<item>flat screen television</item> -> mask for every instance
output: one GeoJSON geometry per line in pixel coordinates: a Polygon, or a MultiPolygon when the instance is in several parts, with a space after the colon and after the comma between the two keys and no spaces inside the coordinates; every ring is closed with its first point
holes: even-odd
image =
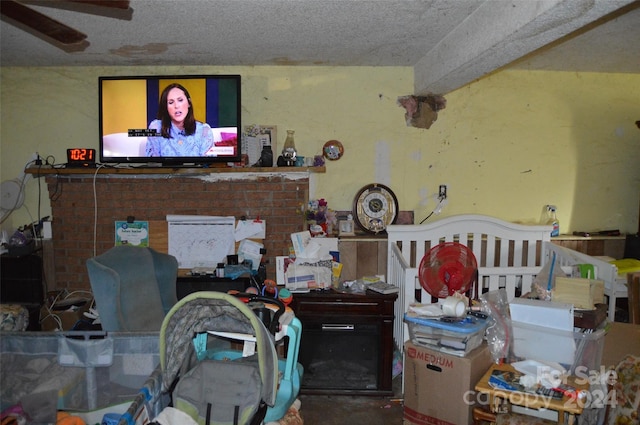
{"type": "Polygon", "coordinates": [[[99,77],[99,101],[100,161],[104,163],[170,165],[204,165],[219,162],[239,162],[241,157],[241,80],[239,75],[159,75],[155,76],[121,76],[99,77]]]}

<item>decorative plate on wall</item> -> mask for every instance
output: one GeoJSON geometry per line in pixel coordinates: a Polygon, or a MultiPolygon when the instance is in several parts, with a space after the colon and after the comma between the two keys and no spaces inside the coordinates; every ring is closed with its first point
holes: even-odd
{"type": "Polygon", "coordinates": [[[323,152],[323,156],[329,160],[337,160],[341,158],[344,153],[344,148],[341,142],[337,140],[328,140],[324,145],[322,150],[323,152]]]}

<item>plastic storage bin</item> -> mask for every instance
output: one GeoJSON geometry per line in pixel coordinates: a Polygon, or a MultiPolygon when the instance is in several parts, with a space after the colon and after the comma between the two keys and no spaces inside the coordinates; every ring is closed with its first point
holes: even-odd
{"type": "Polygon", "coordinates": [[[604,338],[609,322],[605,322],[594,330],[587,329],[583,330],[565,331],[513,321],[512,325],[513,333],[513,354],[520,360],[528,359],[560,363],[569,373],[587,375],[589,370],[599,370],[601,364],[604,345],[604,338]]]}
{"type": "Polygon", "coordinates": [[[2,410],[19,402],[27,395],[40,394],[45,397],[57,399],[57,408],[73,412],[89,412],[107,409],[111,406],[131,404],[159,364],[159,333],[116,333],[71,331],[55,333],[43,332],[0,332],[0,402],[2,410]]]}
{"type": "Polygon", "coordinates": [[[434,318],[426,318],[417,316],[410,313],[405,313],[404,320],[408,327],[411,342],[416,345],[437,350],[462,357],[481,345],[484,338],[484,333],[487,326],[487,320],[479,318],[469,315],[456,321],[450,321],[434,318]]]}

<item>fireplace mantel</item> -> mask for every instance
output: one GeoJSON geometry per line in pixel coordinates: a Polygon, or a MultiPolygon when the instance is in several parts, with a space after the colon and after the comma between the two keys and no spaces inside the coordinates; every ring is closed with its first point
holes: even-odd
{"type": "Polygon", "coordinates": [[[60,167],[42,166],[40,167],[30,167],[25,170],[26,173],[35,176],[58,175],[123,175],[160,175],[164,176],[171,175],[187,176],[194,175],[219,174],[251,174],[272,175],[276,174],[285,175],[293,173],[326,173],[326,166],[308,167],[229,167],[223,166],[201,167],[173,167],[169,166],[163,167],[132,166],[130,167],[112,167],[108,166],[92,168],[82,167],[70,167],[72,168],[60,167]]]}

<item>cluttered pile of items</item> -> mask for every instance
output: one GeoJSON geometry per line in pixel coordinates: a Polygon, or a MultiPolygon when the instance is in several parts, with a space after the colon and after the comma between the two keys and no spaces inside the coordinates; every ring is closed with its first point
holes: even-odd
{"type": "MultiPolygon", "coordinates": [[[[476,283],[478,266],[473,252],[464,245],[456,242],[446,242],[432,247],[422,259],[418,272],[419,284],[433,297],[432,302],[412,303],[403,317],[411,338],[405,344],[404,385],[405,389],[404,416],[408,423],[422,424],[428,417],[455,423],[469,423],[480,400],[470,395],[474,391],[491,395],[494,391],[527,393],[542,400],[556,399],[567,406],[574,399],[581,407],[575,411],[586,412],[583,408],[593,407],[592,415],[603,416],[605,402],[586,404],[590,391],[606,391],[606,379],[587,379],[603,372],[600,367],[607,324],[603,282],[593,278],[594,272],[592,265],[575,265],[569,277],[555,261],[554,255],[534,279],[531,292],[509,301],[503,288],[477,295],[476,283]],[[468,409],[460,409],[460,400],[465,400],[468,409]],[[605,387],[588,384],[605,382],[605,387]]],[[[552,412],[534,409],[532,414],[540,420],[557,419],[570,410],[559,408],[552,412]]],[[[519,412],[518,407],[511,403],[509,412],[519,412]]],[[[485,406],[487,410],[495,410],[493,406],[485,406]]]]}
{"type": "Polygon", "coordinates": [[[340,259],[340,253],[338,245],[338,238],[314,235],[312,231],[306,230],[291,234],[293,251],[291,256],[276,256],[276,268],[277,284],[283,286],[292,293],[307,293],[313,290],[326,290],[331,289],[343,293],[361,294],[369,290],[382,294],[391,294],[399,292],[399,288],[386,282],[383,275],[370,275],[360,276],[356,279],[346,279],[343,273],[343,264],[340,259]]]}

